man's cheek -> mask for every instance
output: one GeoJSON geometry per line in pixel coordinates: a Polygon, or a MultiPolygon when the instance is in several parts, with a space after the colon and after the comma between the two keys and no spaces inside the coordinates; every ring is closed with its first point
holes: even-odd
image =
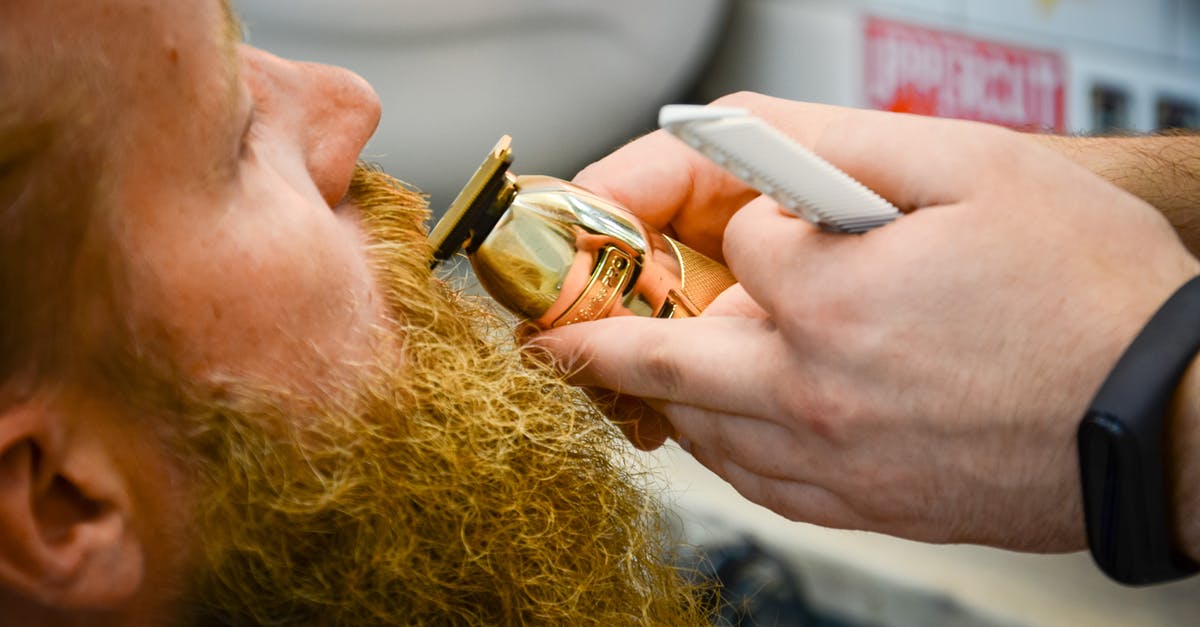
{"type": "Polygon", "coordinates": [[[258,230],[261,236],[249,242],[245,235],[256,232],[247,228],[195,247],[183,242],[154,266],[154,272],[142,281],[143,289],[135,289],[142,320],[168,343],[177,366],[196,376],[217,371],[233,371],[271,377],[308,378],[302,368],[316,356],[349,360],[368,356],[364,330],[370,327],[375,315],[370,281],[364,263],[356,258],[354,250],[308,230],[279,228],[258,230]]]}

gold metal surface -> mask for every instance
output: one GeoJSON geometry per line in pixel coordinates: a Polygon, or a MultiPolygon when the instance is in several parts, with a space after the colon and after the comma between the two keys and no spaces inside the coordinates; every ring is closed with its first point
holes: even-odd
{"type": "Polygon", "coordinates": [[[735,282],[733,276],[721,265],[650,228],[624,208],[568,182],[545,176],[515,176],[507,171],[512,153],[506,135],[476,172],[429,237],[435,246],[452,253],[465,246],[481,286],[501,304],[544,329],[610,316],[623,315],[676,318],[698,315],[719,293],[735,282]]]}
{"type": "Polygon", "coordinates": [[[609,246],[602,251],[594,273],[582,293],[563,315],[550,325],[556,327],[607,317],[618,299],[622,294],[627,286],[635,268],[631,257],[614,246],[609,246]]]}
{"type": "Polygon", "coordinates": [[[673,239],[667,238],[673,245],[679,258],[682,270],[681,281],[681,289],[697,312],[701,311],[726,289],[737,281],[726,267],[702,254],[673,239]]]}
{"type": "Polygon", "coordinates": [[[691,250],[681,254],[678,244],[647,226],[622,207],[565,181],[545,176],[516,176],[514,183],[516,191],[508,210],[471,258],[483,288],[499,301],[544,329],[612,315],[684,317],[696,314],[734,280],[722,266],[691,250]],[[626,266],[617,277],[611,264],[619,257],[626,266]],[[615,281],[619,286],[619,293],[601,288],[615,281]],[[703,290],[691,290],[692,285],[703,286],[703,290]]]}
{"type": "Polygon", "coordinates": [[[478,236],[476,224],[481,213],[503,211],[509,201],[513,192],[509,184],[505,190],[505,173],[512,161],[511,136],[503,135],[432,230],[428,238],[435,252],[435,262],[448,258],[464,246],[472,243],[471,238],[478,236]]]}

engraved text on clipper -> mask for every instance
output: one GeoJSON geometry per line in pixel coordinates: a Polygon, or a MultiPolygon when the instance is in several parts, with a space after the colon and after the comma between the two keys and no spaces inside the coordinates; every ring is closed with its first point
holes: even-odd
{"type": "Polygon", "coordinates": [[[599,261],[585,289],[566,312],[550,326],[558,327],[605,317],[622,294],[632,275],[633,265],[632,260],[628,254],[612,246],[607,246],[601,251],[599,261]]]}

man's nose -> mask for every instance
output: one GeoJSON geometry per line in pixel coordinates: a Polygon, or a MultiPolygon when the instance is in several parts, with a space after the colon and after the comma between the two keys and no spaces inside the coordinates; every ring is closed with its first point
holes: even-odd
{"type": "Polygon", "coordinates": [[[360,153],[377,126],[381,115],[381,104],[373,88],[361,77],[345,69],[321,64],[288,61],[253,48],[245,47],[243,59],[270,77],[265,81],[277,92],[267,97],[274,101],[272,108],[285,118],[288,133],[295,137],[309,175],[328,205],[333,206],[343,198],[347,191],[360,153]]]}

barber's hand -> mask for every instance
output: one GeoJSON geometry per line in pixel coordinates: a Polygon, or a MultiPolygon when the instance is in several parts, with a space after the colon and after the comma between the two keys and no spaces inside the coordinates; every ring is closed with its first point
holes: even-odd
{"type": "Polygon", "coordinates": [[[725,292],[699,319],[612,318],[553,330],[535,338],[579,381],[642,398],[666,416],[684,447],[749,498],[792,518],[829,526],[873,530],[926,541],[982,543],[1024,550],[1072,550],[1084,546],[1074,433],[1087,403],[1124,347],[1170,293],[1200,269],[1162,217],[1147,205],[1017,133],[978,124],[801,104],[742,94],[717,103],[749,108],[883,195],[910,215],[862,236],[823,233],[755,194],[677,141],[657,132],[631,144],[582,172],[577,182],[613,198],[702,251],[722,256],[741,284],[725,292]]]}

